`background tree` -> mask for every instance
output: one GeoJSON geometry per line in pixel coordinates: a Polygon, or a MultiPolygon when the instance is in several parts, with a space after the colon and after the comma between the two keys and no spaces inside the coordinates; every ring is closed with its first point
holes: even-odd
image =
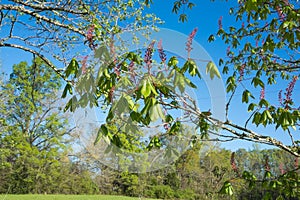
{"type": "MultiPolygon", "coordinates": [[[[1,161],[0,159],[1,180],[0,189],[2,193],[54,193],[59,191],[66,192],[57,186],[72,188],[75,193],[75,186],[68,186],[69,181],[78,179],[75,184],[87,179],[92,183],[89,175],[84,175],[84,169],[81,175],[72,176],[73,169],[67,169],[70,164],[67,156],[71,149],[67,143],[72,140],[72,129],[69,125],[65,114],[61,112],[59,96],[58,91],[61,86],[61,78],[56,74],[40,59],[35,59],[30,67],[25,61],[13,66],[13,71],[10,75],[9,79],[1,86],[1,93],[4,97],[1,105],[0,112],[1,121],[4,122],[0,134],[0,141],[1,161]]],[[[86,191],[91,191],[96,188],[90,187],[86,191]]],[[[84,191],[82,187],[78,192],[84,191]]]]}

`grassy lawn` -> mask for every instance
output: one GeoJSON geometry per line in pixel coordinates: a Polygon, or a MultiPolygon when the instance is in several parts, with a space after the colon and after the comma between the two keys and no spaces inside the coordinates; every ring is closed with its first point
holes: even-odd
{"type": "MultiPolygon", "coordinates": [[[[115,196],[106,195],[0,195],[0,200],[139,200],[140,198],[136,197],[115,196]]],[[[147,200],[146,199],[147,198],[141,198],[143,200],[147,200]]],[[[147,199],[148,200],[150,200],[151,199],[147,199]]]]}

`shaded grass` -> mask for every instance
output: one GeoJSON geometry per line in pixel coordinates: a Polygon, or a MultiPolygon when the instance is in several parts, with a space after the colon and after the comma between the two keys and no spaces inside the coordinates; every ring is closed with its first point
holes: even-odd
{"type": "MultiPolygon", "coordinates": [[[[147,198],[129,197],[122,196],[102,195],[0,195],[0,200],[141,200],[146,200],[146,199],[147,198]]],[[[147,200],[151,200],[152,199],[147,199],[147,200]]]]}

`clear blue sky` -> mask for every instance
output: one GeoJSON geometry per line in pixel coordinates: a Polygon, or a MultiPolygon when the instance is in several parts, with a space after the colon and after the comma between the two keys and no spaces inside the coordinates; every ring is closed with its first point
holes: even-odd
{"type": "MultiPolygon", "coordinates": [[[[178,15],[171,12],[173,1],[171,0],[154,0],[154,3],[148,11],[154,13],[163,20],[166,22],[161,26],[163,27],[178,31],[187,35],[196,27],[198,28],[198,32],[195,38],[196,41],[202,45],[212,58],[215,63],[218,63],[219,58],[224,57],[227,47],[219,37],[214,43],[208,43],[208,39],[209,35],[218,32],[218,19],[222,16],[223,27],[225,28],[236,23],[233,16],[228,16],[229,8],[236,5],[237,1],[216,0],[216,2],[212,2],[209,0],[199,1],[201,0],[194,0],[197,6],[190,10],[185,11],[188,16],[188,22],[182,23],[178,23],[178,15]]],[[[0,58],[2,70],[9,73],[12,65],[24,60],[29,62],[32,58],[31,55],[18,50],[4,48],[0,49],[0,58]]],[[[233,100],[232,104],[233,108],[232,113],[230,116],[233,122],[239,123],[244,120],[249,115],[246,111],[248,106],[241,104],[241,96],[236,96],[233,100]]],[[[244,147],[245,148],[251,148],[252,143],[240,142],[235,141],[225,144],[224,146],[233,150],[244,147]]],[[[280,131],[276,133],[279,140],[288,141],[288,135],[280,131]]],[[[274,136],[274,129],[267,129],[259,128],[260,133],[269,134],[274,136]]],[[[199,95],[197,98],[200,103],[209,103],[209,97],[199,95]]],[[[268,89],[270,95],[277,96],[278,90],[276,87],[268,89]]],[[[256,91],[255,95],[259,98],[259,91],[256,91]]],[[[296,85],[295,91],[299,91],[296,85]]],[[[298,95],[299,97],[299,92],[293,94],[298,95]]],[[[223,77],[225,83],[226,77],[223,77]]],[[[280,88],[284,89],[285,85],[280,88]]],[[[237,93],[241,94],[242,90],[237,93]]],[[[280,83],[284,85],[288,83],[280,83]]]]}

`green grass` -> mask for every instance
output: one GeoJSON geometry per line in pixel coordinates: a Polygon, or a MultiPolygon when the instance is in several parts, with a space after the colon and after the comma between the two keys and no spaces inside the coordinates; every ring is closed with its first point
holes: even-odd
{"type": "MultiPolygon", "coordinates": [[[[0,195],[0,200],[139,200],[140,198],[136,197],[115,196],[108,195],[0,195]]],[[[146,199],[147,198],[141,198],[143,200],[147,200],[146,199]]],[[[147,199],[148,200],[150,200],[151,199],[147,199]]]]}

